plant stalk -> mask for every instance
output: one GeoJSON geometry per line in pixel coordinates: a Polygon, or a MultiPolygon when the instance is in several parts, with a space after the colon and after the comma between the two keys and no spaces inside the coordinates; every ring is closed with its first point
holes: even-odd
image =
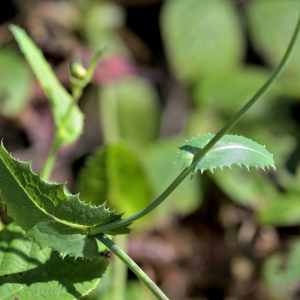
{"type": "MultiPolygon", "coordinates": [[[[115,259],[112,263],[112,299],[115,300],[125,300],[127,281],[127,265],[123,263],[124,262],[119,259],[115,259]]],[[[127,235],[119,235],[115,237],[115,239],[116,244],[118,244],[120,248],[126,249],[127,245],[127,235]]]]}
{"type": "MultiPolygon", "coordinates": [[[[77,103],[79,99],[82,95],[84,89],[91,80],[97,66],[100,57],[103,51],[98,51],[92,58],[89,67],[88,66],[86,77],[76,85],[72,85],[72,100],[69,104],[64,115],[60,126],[63,127],[68,118],[71,113],[73,108],[77,103]]],[[[58,151],[61,145],[58,140],[57,133],[60,128],[55,128],[55,132],[53,140],[47,157],[41,172],[41,176],[46,180],[49,178],[53,169],[58,151]]]]}
{"type": "Polygon", "coordinates": [[[163,192],[146,207],[140,211],[126,219],[118,221],[96,228],[94,232],[106,232],[130,225],[133,222],[145,216],[161,204],[177,187],[188,175],[194,171],[196,166],[213,146],[238,122],[241,118],[263,95],[267,93],[273,82],[277,79],[290,57],[298,37],[300,29],[300,13],[294,31],[286,51],[279,64],[270,77],[261,87],[228,122],[224,127],[220,129],[204,148],[198,150],[194,155],[191,165],[183,170],[163,192]]]}
{"type": "Polygon", "coordinates": [[[158,300],[169,300],[169,299],[160,289],[148,276],[123,250],[111,240],[111,239],[104,235],[98,235],[97,238],[113,253],[117,256],[127,265],[129,269],[135,273],[135,274],[148,288],[158,300]]]}
{"type": "Polygon", "coordinates": [[[53,140],[47,157],[41,172],[41,175],[43,179],[48,180],[50,176],[54,166],[59,146],[56,140],[57,140],[56,135],[53,140]]]}

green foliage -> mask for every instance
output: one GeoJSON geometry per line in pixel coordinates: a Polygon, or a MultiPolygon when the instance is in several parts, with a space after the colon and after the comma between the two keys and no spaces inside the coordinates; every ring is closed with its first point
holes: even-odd
{"type": "MultiPolygon", "coordinates": [[[[241,68],[230,72],[218,74],[212,77],[207,77],[205,78],[197,84],[194,95],[194,99],[197,105],[200,109],[204,106],[227,115],[231,115],[243,103],[251,97],[254,93],[269,77],[269,72],[265,69],[254,67],[249,67],[245,68],[241,68]]],[[[263,97],[261,102],[256,106],[247,114],[246,118],[252,117],[262,116],[270,105],[270,100],[274,98],[277,90],[275,84],[269,93],[263,97]]]]}
{"type": "Polygon", "coordinates": [[[152,141],[158,134],[159,113],[158,106],[158,97],[155,91],[147,81],[141,78],[132,76],[104,86],[100,94],[101,118],[105,139],[108,142],[119,142],[120,139],[132,145],[143,146],[152,141]]]}
{"type": "Polygon", "coordinates": [[[270,198],[268,202],[264,204],[262,208],[259,212],[259,218],[262,223],[270,225],[284,226],[295,225],[299,224],[300,220],[300,208],[299,193],[294,193],[290,192],[286,194],[278,194],[276,197],[270,198]]]}
{"type": "Polygon", "coordinates": [[[101,277],[107,266],[108,261],[100,256],[96,259],[90,260],[79,259],[75,260],[70,257],[63,259],[57,254],[53,253],[47,249],[40,249],[38,245],[28,239],[20,228],[14,225],[10,225],[5,230],[0,233],[1,237],[1,243],[0,254],[1,262],[0,291],[1,299],[6,300],[20,299],[24,300],[39,299],[59,300],[66,299],[75,300],[82,296],[87,294],[98,285],[101,277]]]}
{"type": "Polygon", "coordinates": [[[105,45],[105,53],[120,53],[125,54],[128,52],[124,44],[121,39],[117,34],[117,30],[121,28],[125,21],[125,14],[122,8],[116,4],[109,2],[103,1],[100,3],[95,1],[92,5],[90,2],[84,11],[82,19],[83,21],[83,32],[88,42],[92,49],[97,50],[105,45]]]}
{"type": "MultiPolygon", "coordinates": [[[[279,1],[261,0],[255,0],[250,2],[248,11],[250,31],[255,47],[268,63],[269,63],[273,66],[277,66],[281,59],[285,50],[298,16],[299,6],[298,1],[292,0],[279,1]]],[[[300,78],[300,41],[298,40],[295,46],[295,50],[291,58],[291,62],[286,67],[282,76],[283,90],[284,91],[291,95],[299,96],[300,94],[299,82],[300,78]]]]}
{"type": "Polygon", "coordinates": [[[12,223],[0,232],[0,260],[1,264],[0,273],[0,278],[5,275],[15,274],[27,271],[35,268],[44,263],[48,260],[50,256],[51,250],[48,248],[41,249],[36,243],[29,239],[25,237],[25,232],[18,226],[12,223]]]}
{"type": "MultiPolygon", "coordinates": [[[[252,167],[259,169],[275,168],[272,154],[263,146],[245,137],[234,135],[224,135],[196,166],[196,171],[204,172],[205,170],[209,170],[213,172],[216,168],[230,167],[234,165],[244,166],[248,169],[252,167]]],[[[202,149],[213,137],[212,133],[191,139],[179,148],[185,152],[183,158],[187,160],[187,162],[191,162],[194,154],[200,149],[202,149]]]]}
{"type": "Polygon", "coordinates": [[[277,254],[268,259],[264,266],[263,272],[265,281],[274,299],[293,299],[294,294],[297,290],[299,282],[300,270],[300,241],[298,240],[290,244],[290,251],[284,255],[277,254]]]}
{"type": "Polygon", "coordinates": [[[15,221],[18,224],[26,230],[31,229],[36,223],[52,220],[57,222],[83,231],[97,225],[102,225],[120,218],[120,216],[115,214],[107,209],[104,205],[95,206],[91,206],[80,200],[78,195],[73,195],[69,193],[63,185],[50,183],[43,180],[31,170],[28,164],[23,162],[18,161],[12,158],[1,144],[0,153],[0,176],[2,184],[1,187],[1,195],[7,205],[8,213],[15,221]]]}
{"type": "Polygon", "coordinates": [[[8,116],[15,116],[23,110],[29,99],[29,95],[30,81],[31,77],[27,67],[17,54],[11,49],[4,49],[6,48],[0,50],[0,110],[1,114],[8,116]]]}
{"type": "Polygon", "coordinates": [[[252,208],[256,210],[263,206],[267,197],[271,197],[277,196],[277,192],[271,181],[262,174],[257,174],[254,176],[250,173],[243,170],[236,168],[230,170],[216,171],[214,174],[214,178],[219,187],[235,202],[252,208]],[[242,182],[242,184],[237,184],[238,182],[242,182]]]}
{"type": "Polygon", "coordinates": [[[37,79],[41,85],[47,97],[49,98],[54,117],[55,124],[58,131],[57,134],[59,145],[65,145],[73,142],[81,135],[83,124],[83,116],[76,105],[74,104],[71,96],[64,88],[58,80],[49,64],[46,61],[41,51],[37,47],[24,30],[16,26],[11,26],[11,30],[14,36],[32,69],[37,79]]]}
{"type": "MultiPolygon", "coordinates": [[[[94,239],[87,237],[89,230],[97,226],[105,225],[111,222],[119,220],[121,216],[114,213],[103,205],[93,206],[81,201],[78,195],[73,195],[69,193],[63,185],[49,183],[43,180],[31,170],[28,164],[13,159],[8,153],[2,145],[0,151],[0,177],[2,184],[0,188],[1,196],[7,207],[8,215],[13,218],[15,222],[25,230],[29,230],[29,234],[43,247],[50,247],[55,250],[59,251],[62,255],[68,255],[78,257],[91,257],[97,255],[98,251],[94,239]]],[[[127,228],[122,228],[119,232],[123,232],[127,228]]]]}
{"type": "Polygon", "coordinates": [[[85,166],[81,171],[79,178],[79,190],[82,197],[88,202],[95,205],[101,204],[105,201],[117,210],[128,214],[132,214],[146,206],[152,198],[152,191],[144,170],[136,152],[121,144],[109,144],[97,150],[94,155],[90,156],[85,166]]]}
{"type": "Polygon", "coordinates": [[[161,27],[169,60],[179,78],[183,79],[189,82],[194,82],[203,76],[222,73],[234,68],[241,62],[244,50],[244,43],[237,15],[230,1],[222,0],[198,1],[200,0],[170,0],[164,5],[161,22],[161,27]]]}
{"type": "Polygon", "coordinates": [[[64,257],[68,256],[76,258],[82,258],[82,257],[91,259],[97,257],[101,251],[98,246],[94,238],[87,235],[73,228],[65,226],[53,221],[45,221],[37,224],[28,232],[28,236],[38,243],[42,248],[49,247],[54,250],[60,253],[61,256],[64,257]]]}
{"type": "MultiPolygon", "coordinates": [[[[150,146],[145,150],[145,154],[143,155],[143,159],[146,170],[154,190],[155,194],[159,194],[171,181],[175,174],[179,173],[183,166],[178,149],[176,149],[183,140],[182,138],[178,138],[174,139],[168,139],[160,140],[150,146]]],[[[190,213],[196,209],[201,202],[202,196],[199,190],[199,178],[195,177],[185,181],[174,191],[169,200],[161,206],[160,210],[157,210],[156,215],[164,217],[168,214],[179,214],[181,215],[190,213]]]]}

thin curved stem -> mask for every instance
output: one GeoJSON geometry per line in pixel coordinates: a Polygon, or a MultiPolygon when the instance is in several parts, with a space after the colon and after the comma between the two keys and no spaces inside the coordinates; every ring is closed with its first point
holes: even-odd
{"type": "Polygon", "coordinates": [[[169,299],[161,290],[148,276],[123,250],[116,244],[111,239],[104,235],[101,235],[97,236],[98,240],[102,242],[110,251],[120,258],[137,277],[146,285],[156,298],[160,300],[169,300],[169,299]]]}
{"type": "Polygon", "coordinates": [[[298,37],[300,29],[300,14],[297,23],[295,29],[288,46],[286,51],[282,59],[279,64],[270,77],[261,87],[229,121],[224,127],[219,130],[216,134],[203,149],[199,149],[195,154],[192,163],[189,167],[184,169],[162,193],[162,194],[153,200],[149,205],[139,212],[131,216],[126,219],[118,221],[96,228],[94,232],[107,232],[111,230],[117,229],[121,227],[130,225],[134,221],[138,220],[149,213],[162,203],[177,187],[190,173],[194,171],[195,167],[212,147],[237,123],[240,119],[262,96],[267,93],[272,83],[276,80],[289,59],[298,37]]]}

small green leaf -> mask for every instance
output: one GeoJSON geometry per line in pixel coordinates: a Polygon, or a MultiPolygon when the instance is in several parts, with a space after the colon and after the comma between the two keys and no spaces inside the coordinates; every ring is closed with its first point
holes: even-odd
{"type": "MultiPolygon", "coordinates": [[[[264,0],[254,0],[249,2],[248,11],[250,32],[256,49],[265,59],[269,63],[274,67],[278,65],[285,51],[298,17],[299,7],[299,2],[295,0],[276,1],[264,0]]],[[[291,57],[290,63],[284,68],[280,81],[282,84],[281,92],[283,91],[292,96],[299,96],[300,94],[299,82],[300,78],[300,40],[298,39],[291,57]]]]}
{"type": "Polygon", "coordinates": [[[138,157],[137,153],[124,145],[120,144],[111,144],[97,150],[88,160],[85,166],[81,171],[79,178],[79,190],[82,197],[88,202],[94,205],[102,204],[105,198],[109,205],[119,211],[130,215],[141,209],[148,204],[152,197],[152,191],[141,162],[138,157]]]}
{"type": "Polygon", "coordinates": [[[31,76],[24,61],[11,49],[1,49],[0,52],[0,110],[1,114],[8,116],[15,116],[23,110],[29,99],[30,85],[31,76]]]}
{"type": "Polygon", "coordinates": [[[93,206],[81,201],[78,195],[70,194],[67,190],[64,185],[51,183],[45,181],[32,171],[29,164],[15,160],[9,154],[1,144],[0,151],[0,180],[1,184],[0,189],[1,197],[7,206],[8,215],[14,219],[16,223],[26,230],[30,229],[37,224],[41,222],[54,221],[81,231],[85,232],[94,226],[107,224],[122,217],[107,209],[105,205],[93,206]]]}
{"type": "Polygon", "coordinates": [[[179,78],[191,82],[197,81],[201,77],[213,74],[213,75],[225,72],[234,68],[241,62],[244,50],[244,43],[238,17],[231,1],[221,0],[211,0],[207,1],[191,0],[170,0],[165,2],[162,14],[161,24],[163,36],[169,60],[179,78]]]}
{"type": "MultiPolygon", "coordinates": [[[[271,168],[275,168],[272,154],[263,146],[247,138],[236,135],[225,135],[217,143],[203,158],[196,166],[196,170],[202,172],[209,170],[213,172],[216,168],[230,167],[233,165],[243,166],[247,168],[253,167],[262,169],[271,168]]],[[[179,148],[185,152],[183,159],[184,158],[189,164],[192,160],[193,156],[198,150],[203,148],[213,137],[213,134],[207,134],[192,139],[188,141],[184,145],[179,148]]]]}
{"type": "Polygon", "coordinates": [[[158,95],[151,85],[145,80],[141,78],[132,76],[104,86],[101,90],[100,97],[102,125],[106,142],[107,141],[112,143],[119,142],[120,139],[134,146],[143,146],[153,141],[158,136],[159,120],[158,95]]]}
{"type": "Polygon", "coordinates": [[[59,140],[62,145],[74,142],[81,134],[83,126],[83,116],[77,106],[73,105],[69,115],[65,117],[73,100],[71,96],[63,87],[56,77],[52,69],[45,59],[42,53],[26,33],[24,30],[16,26],[11,26],[11,30],[16,40],[30,65],[36,77],[50,101],[57,129],[59,129],[58,134],[59,140]]]}

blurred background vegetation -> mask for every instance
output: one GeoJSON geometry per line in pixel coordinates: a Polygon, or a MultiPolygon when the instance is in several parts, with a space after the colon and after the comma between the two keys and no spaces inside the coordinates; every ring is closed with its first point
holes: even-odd
{"type": "MultiPolygon", "coordinates": [[[[102,197],[118,210],[130,214],[141,208],[163,189],[182,167],[177,148],[188,137],[216,131],[268,77],[281,58],[293,31],[299,11],[299,0],[38,0],[7,0],[0,3],[0,134],[9,149],[22,159],[31,160],[35,169],[40,169],[46,157],[52,137],[52,120],[47,101],[8,31],[8,25],[14,23],[23,26],[41,48],[65,86],[69,86],[68,65],[75,60],[86,64],[92,53],[103,48],[104,52],[92,82],[79,102],[85,116],[85,130],[79,141],[61,151],[52,177],[56,180],[67,181],[72,192],[80,191],[86,201],[94,202],[95,197],[102,197]]],[[[233,131],[237,134],[243,134],[265,145],[275,156],[277,170],[265,172],[234,168],[189,178],[157,211],[135,226],[127,244],[129,253],[160,285],[172,299],[262,299],[267,300],[300,299],[300,173],[298,169],[300,158],[300,44],[299,40],[290,63],[269,94],[256,105],[233,131]]],[[[125,299],[153,299],[130,272],[125,299]]],[[[91,299],[103,299],[111,285],[109,273],[91,299]]],[[[2,212],[1,222],[7,222],[2,212]]]]}

